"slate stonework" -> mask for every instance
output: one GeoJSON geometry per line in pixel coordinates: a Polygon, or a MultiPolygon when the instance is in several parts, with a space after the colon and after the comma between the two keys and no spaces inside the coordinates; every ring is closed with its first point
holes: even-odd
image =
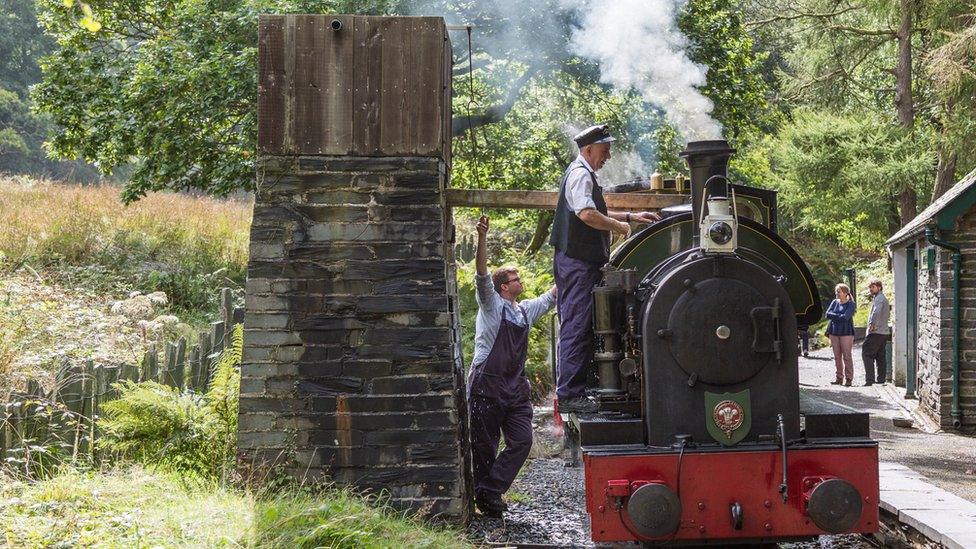
{"type": "Polygon", "coordinates": [[[396,507],[465,520],[467,511],[467,462],[462,365],[453,252],[453,224],[442,197],[448,170],[439,158],[318,157],[267,157],[260,161],[247,284],[239,443],[241,459],[255,466],[277,465],[297,476],[329,480],[387,493],[396,507]]]}
{"type": "MultiPolygon", "coordinates": [[[[946,429],[952,429],[951,406],[952,402],[953,282],[953,268],[950,251],[936,248],[936,269],[932,274],[928,271],[926,257],[928,244],[923,237],[916,242],[919,253],[918,284],[918,347],[917,392],[921,409],[946,429]]],[[[956,219],[954,231],[942,231],[940,238],[960,246],[962,254],[960,348],[960,405],[964,430],[976,430],[976,206],[956,219]]]]}

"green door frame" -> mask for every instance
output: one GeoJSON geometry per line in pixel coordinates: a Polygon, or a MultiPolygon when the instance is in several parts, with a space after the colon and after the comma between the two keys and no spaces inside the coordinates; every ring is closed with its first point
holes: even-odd
{"type": "Polygon", "coordinates": [[[918,265],[916,249],[916,245],[912,244],[906,248],[906,339],[907,351],[906,356],[907,360],[906,369],[906,391],[905,398],[916,398],[915,392],[916,388],[917,366],[918,324],[918,265]]]}

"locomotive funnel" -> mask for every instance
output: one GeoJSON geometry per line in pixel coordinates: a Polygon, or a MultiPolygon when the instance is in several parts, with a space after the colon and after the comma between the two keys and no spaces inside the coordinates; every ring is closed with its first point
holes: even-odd
{"type": "Polygon", "coordinates": [[[686,149],[679,154],[686,159],[689,166],[691,178],[691,188],[693,219],[693,237],[696,245],[700,242],[699,225],[704,214],[702,210],[703,196],[710,197],[727,197],[727,181],[723,178],[727,177],[729,159],[735,151],[725,140],[709,140],[689,142],[686,149]],[[709,179],[717,175],[722,177],[709,179]]]}

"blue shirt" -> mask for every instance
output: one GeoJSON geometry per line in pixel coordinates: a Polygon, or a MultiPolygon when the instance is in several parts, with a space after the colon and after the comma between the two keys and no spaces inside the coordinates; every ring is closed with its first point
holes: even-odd
{"type": "MultiPolygon", "coordinates": [[[[486,360],[494,344],[501,324],[503,307],[506,311],[506,319],[521,327],[526,325],[526,320],[515,305],[501,297],[494,289],[490,275],[475,275],[476,288],[476,298],[479,305],[475,328],[475,350],[472,364],[478,364],[486,360]]],[[[550,311],[554,306],[556,301],[551,291],[547,291],[543,295],[533,299],[522,301],[518,305],[525,311],[529,327],[540,317],[550,311]]]]}
{"type": "Polygon", "coordinates": [[[834,299],[830,304],[826,313],[826,317],[830,320],[826,331],[827,335],[842,336],[854,336],[854,331],[853,318],[856,308],[855,302],[851,299],[843,305],[839,300],[834,299]]]}

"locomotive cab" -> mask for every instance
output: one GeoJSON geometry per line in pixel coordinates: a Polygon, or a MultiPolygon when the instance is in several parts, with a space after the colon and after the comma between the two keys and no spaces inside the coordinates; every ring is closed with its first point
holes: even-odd
{"type": "Polygon", "coordinates": [[[818,322],[823,312],[811,274],[798,254],[766,224],[737,215],[736,188],[727,181],[727,162],[733,151],[725,141],[692,142],[683,153],[691,170],[691,205],[635,234],[615,251],[593,296],[597,349],[587,385],[600,404],[600,412],[572,417],[583,453],[588,509],[595,542],[747,543],[806,538],[825,533],[877,531],[877,444],[868,438],[866,414],[800,413],[796,324],[818,322]]]}

